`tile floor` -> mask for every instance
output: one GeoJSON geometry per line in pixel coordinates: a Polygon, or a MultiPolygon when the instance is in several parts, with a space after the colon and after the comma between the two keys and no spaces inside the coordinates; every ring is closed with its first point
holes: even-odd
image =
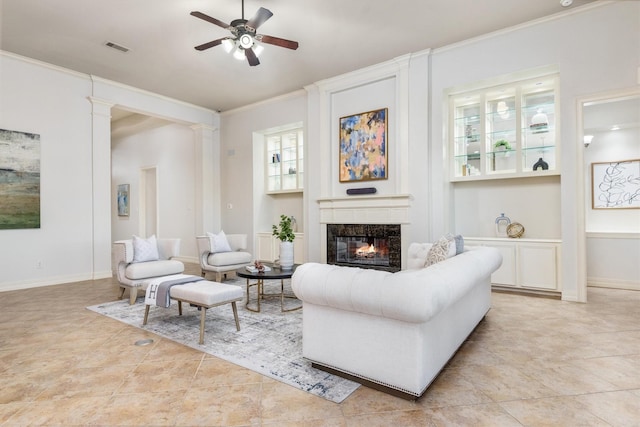
{"type": "Polygon", "coordinates": [[[111,279],[106,279],[0,293],[0,426],[48,425],[259,426],[628,426],[640,426],[640,292],[590,288],[588,305],[494,292],[492,310],[422,398],[412,403],[362,386],[341,404],[332,403],[216,358],[154,336],[154,344],[142,347],[133,344],[152,335],[89,311],[84,307],[116,299],[117,291],[111,279]]]}

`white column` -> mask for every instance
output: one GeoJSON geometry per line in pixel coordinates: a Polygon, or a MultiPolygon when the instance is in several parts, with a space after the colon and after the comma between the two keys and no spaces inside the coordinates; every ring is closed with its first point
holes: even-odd
{"type": "Polygon", "coordinates": [[[92,250],[93,264],[92,273],[94,279],[111,277],[111,162],[111,130],[110,126],[111,114],[111,108],[114,104],[108,101],[89,96],[92,107],[92,210],[92,250]]]}
{"type": "Polygon", "coordinates": [[[219,175],[221,166],[219,132],[217,128],[204,124],[192,125],[195,135],[195,181],[194,185],[195,191],[195,230],[197,235],[201,235],[208,231],[217,232],[221,226],[221,188],[219,175]]]}

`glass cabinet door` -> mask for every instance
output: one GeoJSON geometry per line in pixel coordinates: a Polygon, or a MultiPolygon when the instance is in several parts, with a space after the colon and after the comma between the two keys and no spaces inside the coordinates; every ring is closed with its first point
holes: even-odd
{"type": "Polygon", "coordinates": [[[454,147],[453,149],[455,177],[481,175],[480,154],[480,144],[482,131],[481,126],[481,105],[479,96],[470,96],[459,100],[454,107],[454,127],[453,131],[454,147]]]}
{"type": "Polygon", "coordinates": [[[516,157],[515,152],[517,144],[517,125],[518,115],[516,111],[516,102],[515,89],[513,88],[487,94],[486,109],[486,133],[485,137],[486,143],[485,148],[486,174],[516,173],[516,157]]]}
{"type": "Polygon", "coordinates": [[[290,192],[295,191],[301,191],[303,187],[302,175],[303,135],[301,129],[296,129],[266,136],[266,185],[268,193],[290,192]]]}
{"type": "Polygon", "coordinates": [[[555,102],[555,92],[553,81],[543,81],[523,91],[522,110],[522,171],[556,170],[556,125],[555,102]]]}

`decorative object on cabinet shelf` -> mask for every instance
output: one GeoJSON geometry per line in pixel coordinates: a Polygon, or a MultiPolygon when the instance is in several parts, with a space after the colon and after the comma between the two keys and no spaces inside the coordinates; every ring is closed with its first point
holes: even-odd
{"type": "Polygon", "coordinates": [[[494,148],[497,150],[511,150],[512,148],[510,142],[504,139],[499,139],[501,140],[496,141],[494,145],[494,148]]]}
{"type": "Polygon", "coordinates": [[[508,237],[513,238],[519,238],[523,236],[525,230],[523,225],[517,222],[513,222],[507,226],[507,233],[508,237]]]}
{"type": "Polygon", "coordinates": [[[549,167],[548,163],[543,160],[543,158],[539,158],[537,162],[534,164],[532,168],[534,171],[540,169],[540,168],[543,170],[548,170],[549,168],[549,167]]]}
{"type": "Polygon", "coordinates": [[[507,237],[507,231],[508,227],[511,223],[510,217],[506,217],[504,213],[501,213],[499,217],[497,217],[495,221],[496,233],[497,237],[507,237]]]}
{"type": "Polygon", "coordinates": [[[272,235],[276,237],[280,240],[280,250],[279,265],[282,270],[288,270],[292,269],[294,263],[293,260],[293,243],[295,236],[292,226],[292,218],[281,213],[279,225],[272,225],[272,235]]]}
{"type": "Polygon", "coordinates": [[[280,161],[280,154],[276,153],[272,155],[272,163],[279,163],[280,161]]]}
{"type": "Polygon", "coordinates": [[[548,116],[544,113],[542,109],[538,109],[536,114],[532,118],[530,128],[534,134],[540,133],[544,133],[548,132],[548,116]]]}
{"type": "Polygon", "coordinates": [[[339,118],[339,182],[346,182],[387,179],[387,160],[388,144],[387,121],[388,112],[387,107],[377,110],[339,118]]]}

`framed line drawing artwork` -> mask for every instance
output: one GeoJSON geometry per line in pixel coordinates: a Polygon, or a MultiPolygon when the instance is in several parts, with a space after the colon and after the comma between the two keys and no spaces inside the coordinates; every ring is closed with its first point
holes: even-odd
{"type": "Polygon", "coordinates": [[[592,197],[592,209],[640,209],[640,159],[634,159],[628,160],[606,162],[591,163],[592,197]]]}
{"type": "Polygon", "coordinates": [[[388,178],[387,166],[388,138],[388,108],[381,109],[339,118],[339,182],[353,182],[384,179],[388,178]]]}
{"type": "Polygon", "coordinates": [[[129,206],[130,202],[129,197],[129,184],[120,184],[117,188],[117,204],[118,216],[129,216],[129,206]]]}

